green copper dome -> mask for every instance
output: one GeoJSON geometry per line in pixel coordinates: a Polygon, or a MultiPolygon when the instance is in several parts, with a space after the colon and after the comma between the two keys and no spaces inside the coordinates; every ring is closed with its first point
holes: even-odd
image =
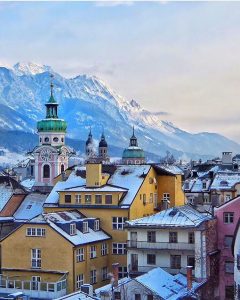
{"type": "Polygon", "coordinates": [[[59,119],[44,119],[42,120],[37,122],[37,128],[38,132],[66,132],[67,126],[67,125],[66,121],[59,119]]]}
{"type": "Polygon", "coordinates": [[[145,158],[145,155],[143,149],[136,147],[132,147],[134,148],[128,147],[130,148],[125,149],[123,152],[122,158],[145,158]]]}

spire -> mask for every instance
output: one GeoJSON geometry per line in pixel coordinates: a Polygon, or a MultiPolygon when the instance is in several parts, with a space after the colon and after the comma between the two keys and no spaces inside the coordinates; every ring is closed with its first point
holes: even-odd
{"type": "Polygon", "coordinates": [[[50,76],[51,79],[49,80],[51,81],[50,85],[51,93],[51,97],[53,97],[53,87],[54,87],[53,83],[53,79],[54,75],[52,73],[50,76]]]}
{"type": "Polygon", "coordinates": [[[93,142],[91,129],[91,125],[90,127],[90,130],[88,136],[88,138],[86,142],[86,145],[92,144],[93,142]]]}
{"type": "Polygon", "coordinates": [[[135,134],[135,129],[133,125],[133,133],[131,139],[130,137],[130,142],[129,146],[132,147],[138,147],[137,137],[136,139],[135,134]]]}

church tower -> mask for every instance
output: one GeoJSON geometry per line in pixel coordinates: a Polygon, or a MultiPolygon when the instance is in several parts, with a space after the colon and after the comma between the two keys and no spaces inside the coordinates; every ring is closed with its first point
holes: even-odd
{"type": "MultiPolygon", "coordinates": [[[[39,190],[41,186],[53,186],[53,180],[56,176],[65,171],[68,167],[68,158],[70,153],[70,149],[65,145],[65,137],[66,133],[67,125],[66,121],[58,118],[58,104],[55,99],[53,95],[53,85],[52,81],[51,81],[50,90],[51,88],[50,97],[47,103],[45,104],[46,108],[46,117],[40,121],[37,122],[37,130],[39,137],[39,145],[33,150],[32,154],[34,155],[35,163],[34,170],[35,168],[35,186],[39,188],[39,190]]],[[[51,75],[51,79],[54,77],[51,75]]]]}
{"type": "Polygon", "coordinates": [[[109,159],[108,158],[108,145],[105,138],[104,131],[101,136],[101,139],[99,143],[99,152],[98,157],[103,160],[109,159]]]}
{"type": "Polygon", "coordinates": [[[86,144],[85,153],[87,158],[90,159],[88,158],[93,158],[95,155],[94,148],[93,135],[92,137],[91,127],[90,130],[87,141],[86,140],[86,144]]]}
{"type": "Polygon", "coordinates": [[[134,127],[133,128],[133,133],[130,139],[129,147],[125,149],[124,149],[122,157],[122,163],[125,164],[144,164],[145,162],[145,155],[143,149],[138,146],[138,142],[136,137],[134,127]]]}

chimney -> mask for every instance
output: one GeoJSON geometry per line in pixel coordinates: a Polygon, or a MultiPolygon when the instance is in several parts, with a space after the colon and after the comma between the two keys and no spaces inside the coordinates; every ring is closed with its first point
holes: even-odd
{"type": "Polygon", "coordinates": [[[113,282],[113,286],[116,287],[118,286],[119,272],[119,263],[113,263],[112,266],[113,282]]]}
{"type": "Polygon", "coordinates": [[[194,267],[190,266],[187,266],[187,289],[190,290],[192,289],[192,268],[194,267]]]}

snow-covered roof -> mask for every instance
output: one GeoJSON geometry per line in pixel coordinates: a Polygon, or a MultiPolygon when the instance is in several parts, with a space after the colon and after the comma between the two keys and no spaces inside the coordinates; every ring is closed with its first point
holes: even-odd
{"type": "Polygon", "coordinates": [[[122,206],[125,205],[131,205],[137,193],[143,182],[145,177],[148,173],[151,167],[150,165],[119,165],[121,166],[117,166],[117,168],[113,175],[109,178],[108,183],[109,184],[119,186],[129,190],[123,199],[120,205],[122,206]]]}
{"type": "Polygon", "coordinates": [[[179,167],[175,165],[160,164],[156,164],[157,167],[170,173],[177,175],[184,175],[184,174],[183,170],[179,167]]]}
{"type": "MultiPolygon", "coordinates": [[[[111,291],[112,289],[112,283],[105,285],[97,289],[95,289],[95,292],[97,296],[100,296],[100,293],[105,291],[106,292],[111,291]]],[[[119,287],[133,280],[129,277],[125,277],[118,280],[118,287],[119,287]]]]}
{"type": "Polygon", "coordinates": [[[13,190],[11,186],[6,183],[4,183],[0,185],[0,211],[1,211],[10,199],[13,194],[13,190]]]}
{"type": "Polygon", "coordinates": [[[226,172],[228,173],[223,172],[216,174],[216,175],[211,186],[211,190],[222,190],[220,189],[226,190],[234,188],[235,184],[240,183],[240,173],[232,173],[226,172]]]}
{"type": "Polygon", "coordinates": [[[160,296],[163,299],[174,300],[181,299],[181,297],[191,295],[193,291],[201,285],[201,283],[192,282],[192,289],[189,291],[187,288],[187,279],[183,274],[172,275],[160,268],[155,268],[145,274],[135,278],[134,280],[141,284],[150,290],[156,295],[160,296]]]}
{"type": "Polygon", "coordinates": [[[191,187],[191,192],[203,192],[208,190],[210,186],[211,182],[211,180],[209,179],[204,179],[196,178],[193,183],[191,187]],[[203,182],[207,183],[206,184],[206,188],[203,188],[203,182]]]}
{"type": "Polygon", "coordinates": [[[18,220],[27,220],[31,219],[40,214],[43,212],[43,205],[46,199],[47,195],[42,194],[38,193],[29,193],[31,194],[27,195],[23,201],[20,206],[17,210],[14,215],[14,218],[18,220]]]}
{"type": "Polygon", "coordinates": [[[63,190],[58,190],[61,191],[66,191],[83,192],[125,192],[128,190],[123,188],[111,185],[106,185],[99,187],[93,187],[89,188],[84,185],[83,186],[79,186],[70,188],[66,188],[63,190]]]}
{"type": "Polygon", "coordinates": [[[31,190],[31,189],[35,183],[35,179],[31,178],[30,178],[23,180],[22,182],[21,180],[21,185],[29,190],[31,190]]]}
{"type": "Polygon", "coordinates": [[[59,298],[54,299],[57,300],[90,300],[92,299],[99,300],[101,299],[94,296],[91,296],[80,291],[77,292],[75,292],[59,298]]]}
{"type": "Polygon", "coordinates": [[[58,192],[59,190],[63,190],[67,188],[73,188],[71,187],[81,186],[85,184],[86,183],[86,179],[76,175],[75,171],[73,171],[70,175],[66,181],[60,181],[56,183],[51,192],[48,196],[44,204],[44,205],[53,204],[58,204],[59,196],[58,192]]]}
{"type": "MultiPolygon", "coordinates": [[[[111,187],[111,191],[116,191],[127,192],[125,196],[120,204],[121,207],[128,207],[133,201],[136,195],[151,167],[150,165],[118,165],[109,179],[106,185],[98,189],[106,189],[105,191],[111,187]]],[[[76,171],[82,171],[86,169],[82,166],[81,169],[76,169],[72,172],[67,180],[56,184],[47,198],[44,205],[46,206],[54,204],[58,204],[59,198],[58,191],[62,191],[66,189],[78,188],[82,186],[86,185],[86,179],[80,176],[76,176],[76,171]]],[[[86,190],[90,191],[91,190],[85,187],[86,190]]],[[[98,188],[94,189],[94,191],[98,188]]]]}
{"type": "Polygon", "coordinates": [[[108,234],[101,230],[95,231],[88,226],[88,232],[84,233],[80,230],[77,225],[76,230],[76,235],[70,235],[68,229],[67,225],[81,221],[86,221],[95,220],[95,218],[87,218],[77,211],[60,211],[62,212],[45,213],[38,216],[30,221],[28,222],[33,223],[46,223],[52,228],[69,241],[76,246],[79,245],[94,242],[106,240],[112,238],[108,234]]]}
{"type": "Polygon", "coordinates": [[[154,215],[149,216],[134,220],[125,222],[131,227],[148,227],[150,226],[162,228],[169,227],[197,227],[202,224],[202,222],[210,220],[212,218],[210,215],[201,213],[196,210],[187,204],[183,206],[178,206],[164,210],[154,215]]]}

